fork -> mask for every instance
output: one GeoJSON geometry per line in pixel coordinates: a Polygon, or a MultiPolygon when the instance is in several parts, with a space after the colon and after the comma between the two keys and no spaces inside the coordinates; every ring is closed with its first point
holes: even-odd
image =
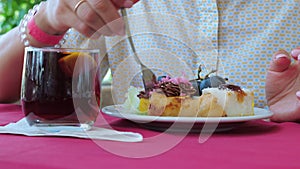
{"type": "Polygon", "coordinates": [[[125,23],[126,35],[127,33],[129,43],[133,52],[135,60],[141,67],[142,71],[142,76],[143,84],[146,92],[147,91],[151,91],[151,90],[156,82],[156,77],[154,73],[153,73],[151,69],[150,69],[142,63],[137,54],[136,51],[133,41],[129,26],[128,18],[127,17],[127,13],[124,7],[123,9],[122,7],[121,12],[122,16],[125,23]]]}

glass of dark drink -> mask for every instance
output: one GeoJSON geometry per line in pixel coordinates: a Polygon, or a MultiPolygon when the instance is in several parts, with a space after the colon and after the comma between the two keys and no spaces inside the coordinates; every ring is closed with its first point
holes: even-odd
{"type": "Polygon", "coordinates": [[[88,129],[92,127],[99,113],[100,97],[100,91],[101,85],[99,67],[100,62],[99,57],[99,50],[93,49],[79,49],[57,48],[41,48],[27,47],[25,50],[25,54],[22,79],[21,97],[22,109],[29,124],[37,126],[76,126],[88,129]]]}

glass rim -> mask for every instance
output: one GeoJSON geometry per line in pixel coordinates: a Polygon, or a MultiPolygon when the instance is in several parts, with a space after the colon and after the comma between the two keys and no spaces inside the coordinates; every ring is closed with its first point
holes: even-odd
{"type": "Polygon", "coordinates": [[[99,49],[85,48],[63,48],[47,47],[34,47],[30,46],[25,48],[25,51],[38,51],[55,52],[90,52],[94,53],[99,52],[101,51],[99,49]]]}

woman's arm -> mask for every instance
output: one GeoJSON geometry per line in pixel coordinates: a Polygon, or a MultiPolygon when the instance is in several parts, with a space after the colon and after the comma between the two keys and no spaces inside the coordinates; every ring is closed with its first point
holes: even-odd
{"type": "Polygon", "coordinates": [[[22,68],[23,64],[24,46],[19,37],[18,28],[15,28],[0,37],[0,44],[1,48],[0,53],[0,102],[13,102],[19,100],[20,92],[21,80],[22,68]]]}

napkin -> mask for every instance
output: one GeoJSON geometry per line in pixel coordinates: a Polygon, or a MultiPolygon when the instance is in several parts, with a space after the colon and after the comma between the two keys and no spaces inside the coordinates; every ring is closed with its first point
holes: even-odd
{"type": "Polygon", "coordinates": [[[22,118],[22,119],[15,123],[10,123],[5,126],[0,126],[0,133],[11,134],[17,134],[29,136],[62,136],[82,138],[95,139],[106,140],[126,142],[141,142],[143,139],[142,135],[138,133],[130,132],[123,132],[110,129],[95,127],[90,128],[92,129],[86,130],[85,130],[79,127],[67,126],[60,126],[42,127],[30,126],[27,122],[25,118],[22,118]]]}

